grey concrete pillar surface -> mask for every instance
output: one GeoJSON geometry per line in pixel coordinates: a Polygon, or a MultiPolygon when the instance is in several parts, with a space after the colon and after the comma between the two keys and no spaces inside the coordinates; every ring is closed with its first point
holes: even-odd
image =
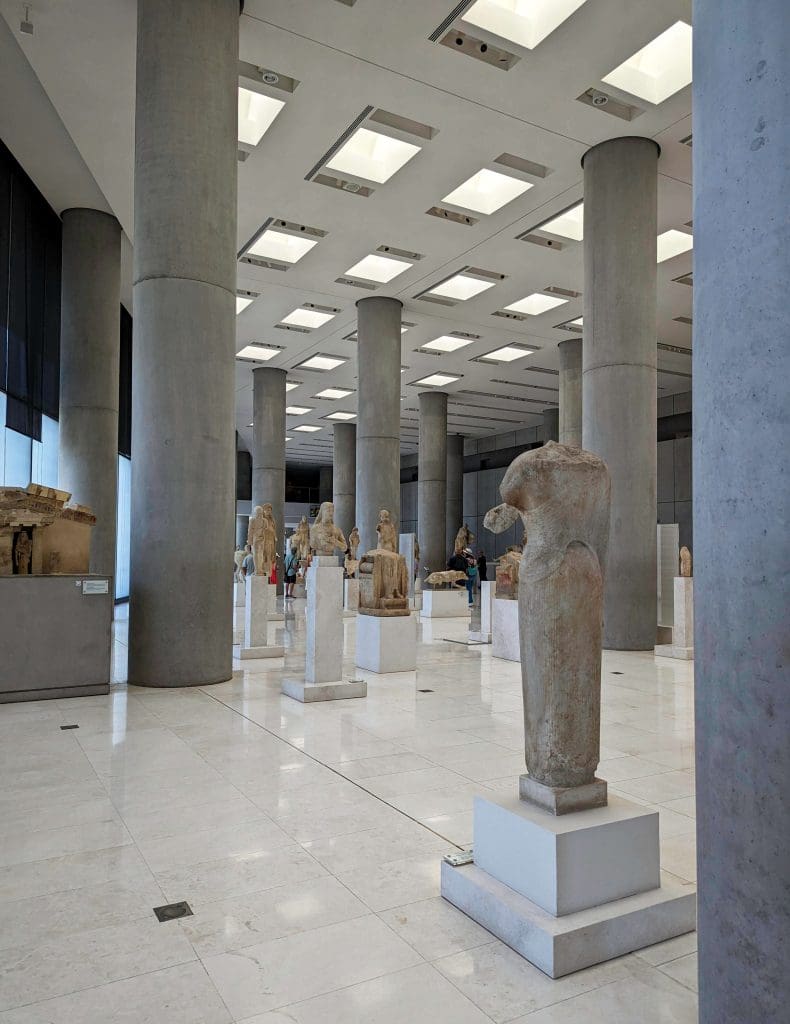
{"type": "Polygon", "coordinates": [[[286,402],[286,370],[266,366],[253,369],[253,431],[252,456],[252,514],[258,504],[271,503],[277,530],[277,567],[278,593],[283,589],[283,555],[285,547],[284,519],[286,464],[285,452],[286,402]]]}
{"type": "Polygon", "coordinates": [[[333,428],[333,457],[332,498],[335,508],[335,521],[347,538],[355,524],[356,510],[356,425],[352,423],[334,423],[333,428]]]}
{"type": "Polygon", "coordinates": [[[358,389],[356,517],[361,539],[360,552],[376,547],[377,539],[376,526],[381,508],[389,509],[397,534],[400,515],[400,434],[401,302],[396,298],[372,296],[357,301],[358,325],[358,389]]]}
{"type": "Polygon", "coordinates": [[[321,466],[319,469],[319,502],[333,501],[333,466],[321,466]]]}
{"type": "Polygon", "coordinates": [[[61,489],[71,492],[75,502],[91,507],[97,519],[91,538],[90,568],[93,573],[115,576],[117,503],[120,324],[121,227],[115,217],[96,210],[74,208],[62,212],[62,259],[58,481],[61,489]]]}
{"type": "Polygon", "coordinates": [[[446,495],[445,560],[452,551],[455,536],[463,521],[463,475],[464,453],[464,439],[462,435],[453,434],[447,436],[446,441],[447,452],[446,495]]]}
{"type": "Polygon", "coordinates": [[[611,526],[605,587],[604,646],[611,649],[653,650],[657,627],[656,544],[656,488],[657,466],[656,415],[656,308],[657,164],[659,148],[653,140],[640,137],[625,137],[603,142],[584,155],[584,252],[583,447],[603,457],[609,469],[612,483],[611,526]]]}
{"type": "MultiPolygon", "coordinates": [[[[420,546],[420,572],[425,575],[445,569],[449,553],[446,549],[447,530],[446,515],[447,473],[447,405],[448,397],[446,393],[433,391],[419,393],[419,435],[417,501],[417,535],[420,546]],[[423,567],[427,567],[427,571],[423,573],[423,567]]],[[[460,527],[456,525],[453,537],[460,527]]]]}
{"type": "Polygon", "coordinates": [[[698,859],[699,1017],[701,1024],[786,1021],[790,1002],[790,908],[790,688],[788,684],[788,608],[790,604],[787,447],[787,383],[790,378],[790,312],[786,287],[790,276],[790,225],[787,218],[790,138],[786,129],[790,98],[790,14],[785,0],[746,4],[734,0],[694,0],[694,215],[693,415],[696,761],[698,859]]]}
{"type": "Polygon", "coordinates": [[[544,409],[542,416],[542,440],[544,444],[550,440],[557,442],[559,439],[559,408],[544,409]]]}
{"type": "Polygon", "coordinates": [[[237,514],[235,518],[236,528],[236,549],[244,549],[247,542],[248,531],[249,527],[249,515],[237,514]]]}
{"type": "Polygon", "coordinates": [[[129,682],[142,685],[183,686],[214,683],[231,678],[232,567],[231,546],[234,534],[234,416],[239,0],[138,0],[135,141],[134,327],[129,682]]]}
{"type": "Polygon", "coordinates": [[[559,408],[558,439],[560,443],[575,446],[582,446],[582,338],[561,341],[558,346],[560,363],[559,380],[559,408]]]}

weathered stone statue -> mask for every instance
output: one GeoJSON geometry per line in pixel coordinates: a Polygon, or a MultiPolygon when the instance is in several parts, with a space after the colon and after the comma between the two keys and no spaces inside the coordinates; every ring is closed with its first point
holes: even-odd
{"type": "Polygon", "coordinates": [[[462,554],[465,548],[471,547],[476,536],[470,530],[466,523],[457,532],[454,544],[454,554],[462,554]]]}
{"type": "Polygon", "coordinates": [[[357,560],[357,553],[361,540],[358,527],[354,526],[350,532],[348,539],[349,556],[353,560],[357,560]]]}
{"type": "Polygon", "coordinates": [[[519,615],[527,774],[520,777],[520,797],[556,814],[606,805],[606,783],[594,776],[600,757],[600,693],[604,570],[609,536],[610,478],[604,461],[588,451],[552,442],[518,456],[509,467],[499,490],[505,503],[487,514],[485,526],[499,533],[521,517],[529,538],[521,559],[519,590],[519,615]]]}
{"type": "Polygon", "coordinates": [[[310,547],[318,555],[330,556],[334,554],[336,549],[345,551],[347,546],[346,540],[341,530],[334,522],[334,506],[332,502],[328,501],[321,504],[317,518],[310,529],[309,536],[310,547]]]}
{"type": "Polygon", "coordinates": [[[306,517],[303,515],[291,538],[291,546],[297,557],[301,561],[308,560],[310,551],[309,528],[306,517]]]}
{"type": "Polygon", "coordinates": [[[495,588],[495,594],[496,598],[518,600],[519,571],[523,548],[517,545],[511,545],[497,561],[495,576],[496,581],[495,588]]]}
{"type": "Polygon", "coordinates": [[[389,510],[381,509],[377,526],[378,540],[377,548],[366,553],[359,562],[360,591],[358,613],[364,615],[391,616],[405,616],[410,614],[408,603],[408,570],[404,556],[397,552],[398,537],[389,510]]]}
{"type": "Polygon", "coordinates": [[[270,503],[266,503],[262,506],[256,506],[254,513],[249,522],[247,543],[251,546],[256,575],[269,577],[276,557],[276,525],[273,515],[273,507],[270,503]]]}
{"type": "Polygon", "coordinates": [[[426,577],[425,583],[434,588],[446,587],[460,589],[465,589],[465,585],[467,578],[466,573],[456,570],[434,571],[426,577]]]}
{"type": "Polygon", "coordinates": [[[692,557],[690,549],[686,546],[682,546],[680,550],[680,576],[683,577],[691,578],[693,574],[692,567],[692,557]]]}
{"type": "Polygon", "coordinates": [[[391,521],[391,514],[387,509],[382,509],[379,514],[379,520],[376,529],[378,535],[377,550],[385,550],[397,553],[398,549],[398,536],[395,527],[391,521]]]}
{"type": "Polygon", "coordinates": [[[26,575],[30,574],[32,551],[32,544],[29,536],[26,531],[22,530],[18,532],[14,552],[14,558],[17,575],[26,575]]]}

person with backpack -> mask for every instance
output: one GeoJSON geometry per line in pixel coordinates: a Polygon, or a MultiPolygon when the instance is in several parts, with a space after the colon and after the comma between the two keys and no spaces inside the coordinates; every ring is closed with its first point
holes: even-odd
{"type": "Polygon", "coordinates": [[[299,557],[294,545],[291,544],[287,553],[284,566],[285,578],[285,593],[284,595],[286,599],[293,599],[294,595],[294,588],[296,581],[299,562],[299,557]]]}
{"type": "Polygon", "coordinates": [[[474,590],[478,574],[477,563],[471,549],[465,548],[463,554],[466,565],[467,580],[466,584],[468,596],[468,602],[470,606],[474,604],[474,590]]]}

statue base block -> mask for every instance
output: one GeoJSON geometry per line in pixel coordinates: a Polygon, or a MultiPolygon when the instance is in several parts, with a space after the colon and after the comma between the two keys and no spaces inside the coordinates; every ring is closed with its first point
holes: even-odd
{"type": "Polygon", "coordinates": [[[252,647],[245,647],[240,644],[233,644],[233,657],[238,660],[249,660],[279,658],[284,657],[285,651],[284,646],[272,645],[252,647]]]}
{"type": "Polygon", "coordinates": [[[422,590],[422,598],[421,617],[428,618],[467,617],[471,614],[467,591],[460,589],[448,589],[422,590]]]}
{"type": "Polygon", "coordinates": [[[355,616],[359,605],[359,580],[355,578],[344,579],[344,616],[347,617],[355,616]]]}
{"type": "Polygon", "coordinates": [[[303,703],[308,703],[321,701],[340,700],[367,697],[367,683],[363,680],[353,680],[311,684],[303,680],[284,679],[282,685],[282,693],[303,703]]]}
{"type": "Polygon", "coordinates": [[[359,614],[357,620],[356,649],[356,664],[361,668],[377,673],[386,673],[416,670],[416,652],[417,638],[416,621],[413,616],[380,616],[359,614]]]}
{"type": "Polygon", "coordinates": [[[522,774],[519,780],[519,794],[521,799],[531,803],[555,815],[562,815],[584,810],[607,806],[607,782],[596,778],[591,784],[573,787],[551,787],[535,780],[526,774],[522,774]]]}
{"type": "Polygon", "coordinates": [[[492,614],[492,656],[514,662],[520,662],[520,654],[519,605],[517,600],[506,598],[494,598],[492,614]]]}
{"type": "Polygon", "coordinates": [[[670,644],[656,646],[654,649],[654,656],[671,658],[690,661],[694,659],[694,647],[681,647],[670,644]]]}

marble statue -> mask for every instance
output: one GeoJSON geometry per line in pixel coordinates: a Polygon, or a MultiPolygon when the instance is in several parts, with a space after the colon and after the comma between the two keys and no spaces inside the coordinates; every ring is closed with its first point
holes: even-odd
{"type": "Polygon", "coordinates": [[[454,555],[463,554],[465,549],[471,547],[476,536],[470,530],[466,523],[457,532],[454,544],[454,555]]]}
{"type": "Polygon", "coordinates": [[[90,570],[90,556],[91,534],[96,518],[88,507],[69,503],[71,493],[37,484],[31,484],[26,488],[0,487],[0,576],[64,574],[87,574],[90,570]]]}
{"type": "Polygon", "coordinates": [[[425,583],[432,587],[441,587],[446,586],[451,587],[457,584],[464,584],[464,589],[467,578],[467,574],[458,570],[444,570],[442,571],[436,571],[428,575],[425,580],[425,583]]]}
{"type": "Polygon", "coordinates": [[[312,549],[317,555],[330,556],[334,554],[336,549],[345,551],[347,546],[346,540],[341,530],[334,522],[334,505],[330,500],[321,504],[318,515],[309,532],[309,542],[312,549]]]}
{"type": "Polygon", "coordinates": [[[495,574],[495,598],[518,600],[519,573],[520,563],[524,547],[517,545],[513,545],[508,547],[505,553],[497,559],[495,574]]]}
{"type": "Polygon", "coordinates": [[[247,543],[251,546],[256,575],[269,577],[276,558],[276,543],[277,539],[276,524],[273,515],[273,507],[271,503],[266,503],[262,506],[256,506],[249,523],[247,543]]]}
{"type": "Polygon", "coordinates": [[[32,554],[32,545],[29,534],[24,530],[20,530],[17,535],[16,545],[14,551],[14,559],[17,575],[26,575],[30,574],[30,570],[32,554]]]}
{"type": "Polygon", "coordinates": [[[691,578],[693,574],[692,565],[692,557],[690,549],[686,546],[682,546],[680,550],[680,576],[682,577],[691,578]]]}
{"type": "Polygon", "coordinates": [[[556,814],[606,805],[606,782],[594,777],[600,758],[600,709],[603,591],[610,514],[610,477],[605,463],[597,456],[582,449],[551,442],[520,455],[510,464],[499,490],[505,503],[487,514],[484,525],[495,533],[504,531],[520,517],[530,538],[522,554],[519,577],[519,617],[527,774],[520,777],[520,797],[556,814]]]}
{"type": "Polygon", "coordinates": [[[358,527],[354,525],[348,537],[348,544],[350,559],[353,560],[357,560],[357,553],[361,540],[358,527]]]}
{"type": "Polygon", "coordinates": [[[303,515],[291,538],[291,547],[299,561],[306,561],[309,557],[310,549],[309,532],[309,528],[306,517],[303,515]]]}
{"type": "Polygon", "coordinates": [[[362,615],[389,616],[409,616],[408,596],[409,576],[405,557],[397,552],[398,536],[389,511],[381,509],[377,526],[378,539],[377,548],[366,553],[359,562],[359,577],[360,581],[358,614],[362,615]]]}

